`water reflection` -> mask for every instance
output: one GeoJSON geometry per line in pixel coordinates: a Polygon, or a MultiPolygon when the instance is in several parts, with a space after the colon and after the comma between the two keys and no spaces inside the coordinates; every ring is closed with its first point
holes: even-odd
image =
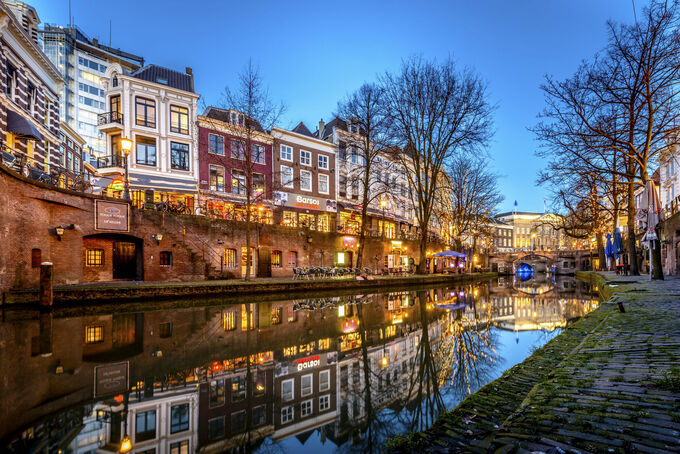
{"type": "Polygon", "coordinates": [[[443,412],[529,354],[529,345],[519,344],[520,333],[556,331],[598,304],[586,286],[571,279],[554,281],[537,276],[521,283],[509,278],[484,284],[362,295],[340,296],[138,313],[93,314],[77,318],[9,311],[0,325],[1,358],[5,368],[0,386],[0,437],[10,452],[87,452],[94,449],[115,452],[127,436],[136,452],[173,453],[243,451],[317,452],[321,450],[378,451],[385,438],[399,432],[426,428],[443,412]]]}

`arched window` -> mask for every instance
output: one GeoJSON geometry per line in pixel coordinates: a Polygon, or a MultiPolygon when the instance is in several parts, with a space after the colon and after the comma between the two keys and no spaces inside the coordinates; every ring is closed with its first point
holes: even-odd
{"type": "Polygon", "coordinates": [[[117,75],[113,75],[112,82],[112,87],[117,87],[118,85],[118,80],[117,75]]]}

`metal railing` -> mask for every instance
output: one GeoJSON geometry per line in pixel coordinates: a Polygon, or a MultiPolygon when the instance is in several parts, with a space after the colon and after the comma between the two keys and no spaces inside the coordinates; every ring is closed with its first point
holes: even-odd
{"type": "Polygon", "coordinates": [[[101,168],[120,167],[124,167],[125,162],[125,158],[120,155],[108,155],[110,156],[99,157],[94,160],[90,162],[94,167],[99,169],[101,168]]]}
{"type": "Polygon", "coordinates": [[[110,111],[112,112],[107,112],[98,114],[98,125],[103,125],[111,123],[117,123],[123,125],[123,114],[119,112],[115,111],[110,111]]]}

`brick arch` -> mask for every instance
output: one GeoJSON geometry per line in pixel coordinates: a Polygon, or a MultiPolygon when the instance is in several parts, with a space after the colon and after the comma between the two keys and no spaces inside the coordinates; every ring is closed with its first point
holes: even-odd
{"type": "Polygon", "coordinates": [[[144,243],[142,239],[133,235],[107,232],[83,235],[82,261],[83,267],[83,281],[89,282],[100,281],[108,281],[117,279],[144,280],[144,243]],[[119,255],[121,250],[129,250],[129,244],[134,245],[134,259],[130,259],[126,270],[130,271],[130,276],[122,277],[119,255]],[[101,253],[101,265],[88,263],[88,253],[95,263],[99,253],[101,253]]]}

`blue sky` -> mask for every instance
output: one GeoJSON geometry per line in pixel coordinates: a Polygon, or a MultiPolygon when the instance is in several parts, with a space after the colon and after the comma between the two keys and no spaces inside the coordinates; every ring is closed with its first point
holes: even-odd
{"type": "MultiPolygon", "coordinates": [[[[502,176],[501,187],[506,199],[501,209],[510,210],[517,199],[521,211],[542,211],[546,190],[535,186],[536,175],[543,163],[533,155],[536,145],[533,136],[526,128],[534,124],[544,102],[539,87],[545,73],[561,78],[571,74],[582,59],[590,57],[606,43],[606,20],[631,22],[633,18],[632,0],[508,0],[390,1],[352,0],[339,2],[279,1],[245,1],[117,0],[113,2],[93,2],[89,0],[71,0],[73,21],[90,36],[108,44],[110,19],[112,23],[112,46],[146,57],[146,61],[183,71],[187,65],[193,68],[197,90],[206,104],[219,103],[224,87],[233,84],[238,73],[250,58],[259,65],[273,99],[283,101],[288,108],[280,124],[289,128],[303,120],[312,131],[320,119],[330,120],[339,100],[365,82],[374,80],[377,73],[397,70],[402,59],[416,53],[432,58],[452,57],[461,65],[473,66],[488,82],[491,101],[499,105],[495,117],[496,134],[489,150],[495,168],[502,176]]],[[[36,7],[43,23],[68,24],[68,0],[25,0],[36,7]]],[[[637,0],[637,10],[647,1],[637,0]]]]}

